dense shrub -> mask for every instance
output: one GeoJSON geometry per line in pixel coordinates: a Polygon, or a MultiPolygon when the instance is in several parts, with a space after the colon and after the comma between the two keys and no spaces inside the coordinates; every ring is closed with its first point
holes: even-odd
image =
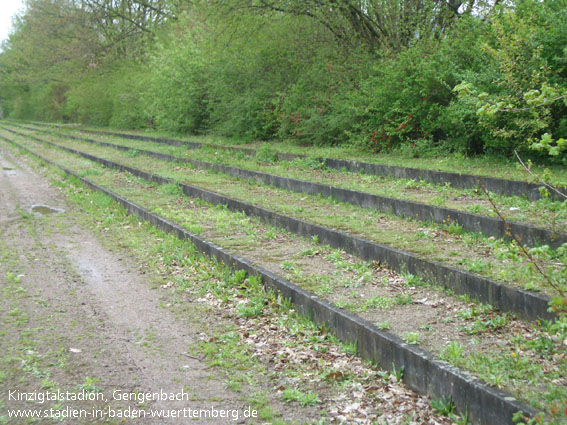
{"type": "Polygon", "coordinates": [[[122,64],[112,73],[112,115],[109,123],[111,127],[119,128],[140,129],[153,126],[153,120],[147,104],[148,100],[148,89],[151,75],[149,69],[141,63],[135,62],[127,62],[122,64]]]}
{"type": "Polygon", "coordinates": [[[209,114],[208,95],[209,70],[206,54],[202,49],[200,42],[201,32],[191,29],[186,29],[182,34],[177,31],[165,32],[157,43],[151,58],[150,65],[151,72],[150,81],[150,88],[146,97],[146,102],[149,106],[157,127],[169,131],[183,133],[202,133],[208,129],[209,114]]]}
{"type": "Polygon", "coordinates": [[[487,132],[483,140],[485,149],[509,154],[513,150],[528,152],[545,134],[551,141],[567,136],[564,118],[567,112],[567,102],[554,100],[567,94],[566,64],[567,60],[566,38],[567,24],[567,2],[563,0],[544,2],[525,0],[517,2],[516,8],[512,10],[503,8],[491,21],[489,31],[481,41],[482,56],[488,67],[463,76],[462,80],[466,82],[458,87],[462,100],[476,109],[480,126],[487,132]]]}
{"type": "Polygon", "coordinates": [[[284,138],[291,138],[303,144],[314,144],[319,145],[345,143],[349,141],[353,134],[357,133],[361,113],[359,109],[364,107],[355,103],[352,98],[360,87],[360,83],[365,77],[365,72],[370,66],[370,57],[366,54],[353,55],[352,53],[345,57],[338,57],[331,52],[319,52],[316,56],[316,60],[300,75],[296,82],[288,86],[287,90],[281,94],[277,101],[278,125],[278,136],[284,138]]]}
{"type": "Polygon", "coordinates": [[[64,114],[72,121],[93,125],[108,126],[112,116],[112,109],[113,101],[110,95],[110,83],[109,79],[105,77],[104,73],[100,73],[96,71],[91,71],[79,81],[75,83],[67,93],[67,100],[64,109],[64,114]]]}
{"type": "MultiPolygon", "coordinates": [[[[347,22],[345,15],[329,9],[306,11],[301,2],[283,2],[279,7],[289,7],[287,13],[236,0],[224,2],[199,2],[179,8],[176,19],[159,20],[151,30],[137,35],[132,45],[118,39],[115,49],[104,44],[92,50],[91,38],[72,38],[78,56],[67,62],[52,61],[47,68],[19,74],[25,51],[43,38],[26,36],[32,27],[24,23],[11,39],[10,49],[0,55],[2,108],[5,115],[17,118],[79,121],[87,124],[129,128],[151,127],[178,133],[211,133],[247,140],[291,139],[305,145],[352,144],[370,150],[396,149],[417,155],[445,152],[509,154],[516,149],[531,153],[534,146],[563,160],[567,132],[567,0],[518,0],[501,4],[487,12],[481,5],[472,13],[455,13],[428,8],[426,18],[418,14],[409,20],[417,25],[397,23],[404,36],[381,34],[375,41],[359,22],[347,22]]],[[[66,2],[60,14],[71,13],[75,16],[83,14],[66,2]]],[[[61,25],[61,16],[45,27],[56,34],[61,25]]],[[[393,0],[371,6],[378,8],[405,2],[393,0]]],[[[51,49],[66,47],[68,43],[50,43],[51,49]]],[[[39,46],[40,58],[52,57],[39,46]]],[[[34,19],[43,22],[39,8],[34,19]]]]}

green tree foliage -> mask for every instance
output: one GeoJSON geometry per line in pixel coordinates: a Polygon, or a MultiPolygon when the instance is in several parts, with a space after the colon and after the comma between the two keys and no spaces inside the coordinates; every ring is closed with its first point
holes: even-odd
{"type": "Polygon", "coordinates": [[[107,90],[115,84],[112,79],[125,80],[116,70],[121,67],[124,61],[143,58],[146,46],[153,36],[152,29],[157,27],[166,19],[155,10],[161,10],[163,0],[148,0],[149,6],[143,7],[139,4],[145,0],[112,1],[108,0],[26,0],[26,12],[17,18],[9,39],[3,44],[0,56],[0,99],[4,113],[12,117],[51,120],[79,119],[85,122],[109,124],[112,111],[108,109],[120,100],[107,99],[113,92],[107,90]],[[79,99],[80,92],[96,99],[79,99]],[[115,9],[120,9],[120,14],[115,14],[115,9]]]}
{"type": "Polygon", "coordinates": [[[541,2],[519,1],[513,10],[501,9],[491,22],[490,32],[482,44],[483,55],[486,59],[487,67],[494,76],[492,81],[474,81],[475,76],[465,78],[455,89],[463,100],[475,108],[480,123],[491,136],[486,138],[486,146],[508,152],[515,150],[525,151],[531,148],[548,152],[558,158],[564,148],[567,135],[567,85],[566,75],[567,51],[567,2],[563,0],[541,2]]]}
{"type": "Polygon", "coordinates": [[[166,32],[158,39],[149,64],[152,71],[150,79],[150,91],[145,95],[157,127],[170,131],[184,133],[197,133],[205,131],[208,125],[209,117],[209,109],[207,97],[209,77],[208,58],[202,48],[201,35],[205,34],[205,29],[199,27],[197,22],[191,23],[189,18],[183,20],[179,25],[187,24],[187,28],[179,31],[175,30],[166,32]]]}
{"type": "Polygon", "coordinates": [[[27,2],[28,8],[27,13],[17,19],[11,35],[4,45],[0,61],[0,94],[4,111],[11,115],[29,118],[39,117],[43,119],[60,119],[59,109],[64,101],[64,94],[72,77],[78,73],[80,69],[89,66],[93,51],[92,39],[97,37],[91,31],[87,16],[80,13],[70,1],[35,0],[27,2]]]}
{"type": "Polygon", "coordinates": [[[372,1],[350,0],[306,0],[302,1],[288,0],[258,0],[245,2],[252,8],[268,10],[308,17],[318,22],[330,31],[339,43],[350,46],[363,45],[378,55],[394,51],[398,51],[413,44],[416,39],[439,38],[453,23],[459,16],[471,14],[479,2],[472,0],[466,2],[457,0],[392,0],[372,1]]]}
{"type": "Polygon", "coordinates": [[[227,0],[222,2],[175,0],[27,0],[27,10],[18,20],[0,55],[0,100],[4,113],[10,117],[78,121],[91,124],[135,128],[153,127],[180,133],[213,133],[245,139],[291,139],[305,145],[350,143],[371,150],[399,149],[417,156],[448,151],[507,154],[522,149],[523,154],[564,160],[567,143],[567,49],[567,0],[390,0],[378,1],[344,0],[227,0]]]}

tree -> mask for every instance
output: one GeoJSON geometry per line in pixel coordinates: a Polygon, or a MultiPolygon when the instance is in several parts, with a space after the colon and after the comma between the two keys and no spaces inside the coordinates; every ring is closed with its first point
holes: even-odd
{"type": "Polygon", "coordinates": [[[327,27],[342,43],[364,45],[377,54],[382,55],[386,52],[396,52],[419,39],[432,37],[437,38],[442,36],[460,15],[474,13],[489,13],[499,0],[490,3],[476,0],[385,0],[379,1],[355,0],[242,0],[236,2],[241,6],[245,4],[252,9],[277,11],[281,13],[309,16],[327,27]]]}

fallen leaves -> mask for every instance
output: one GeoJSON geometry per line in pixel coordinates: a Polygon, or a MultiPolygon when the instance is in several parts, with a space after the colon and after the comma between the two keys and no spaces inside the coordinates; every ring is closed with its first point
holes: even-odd
{"type": "MultiPolygon", "coordinates": [[[[317,392],[319,401],[316,408],[326,412],[330,423],[369,425],[375,423],[385,423],[432,424],[447,425],[452,423],[451,419],[434,414],[427,397],[419,396],[400,383],[396,382],[396,378],[355,356],[345,353],[339,344],[332,343],[325,337],[326,333],[316,331],[308,328],[291,330],[286,326],[294,312],[284,315],[267,314],[252,318],[245,318],[234,315],[234,322],[238,328],[242,344],[246,344],[252,352],[251,356],[264,362],[270,371],[274,372],[274,391],[282,392],[291,385],[306,391],[317,392]]],[[[236,306],[243,301],[234,299],[232,303],[223,307],[236,311],[236,306]]],[[[217,303],[207,296],[208,302],[217,303]]]]}

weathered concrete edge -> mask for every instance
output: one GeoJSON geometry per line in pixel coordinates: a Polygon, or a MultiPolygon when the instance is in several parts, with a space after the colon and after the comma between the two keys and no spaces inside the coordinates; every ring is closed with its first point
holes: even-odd
{"type": "Polygon", "coordinates": [[[333,330],[339,339],[345,342],[357,344],[358,353],[361,357],[375,361],[383,367],[391,364],[398,368],[404,367],[404,381],[409,388],[434,398],[451,397],[460,411],[468,410],[470,419],[479,424],[490,425],[513,424],[512,417],[514,413],[520,410],[533,417],[537,411],[496,388],[490,387],[468,373],[435,358],[429,353],[415,346],[407,344],[397,336],[380,330],[362,318],[341,310],[324,300],[244,258],[231,254],[222,248],[186,231],[179,226],[108,190],[49,160],[17,143],[0,136],[3,139],[69,174],[81,180],[83,184],[92,190],[104,193],[124,207],[128,212],[145,220],[164,231],[176,235],[179,239],[191,241],[198,250],[208,256],[233,267],[261,277],[266,285],[292,301],[300,313],[309,317],[317,324],[324,325],[333,330]]]}
{"type": "MultiPolygon", "coordinates": [[[[386,165],[359,161],[334,158],[319,158],[329,168],[340,170],[344,169],[351,172],[408,179],[422,180],[439,184],[448,183],[455,187],[473,189],[479,186],[479,181],[490,191],[509,196],[526,196],[530,200],[534,201],[543,198],[539,190],[542,185],[523,181],[487,177],[425,169],[386,165]]],[[[238,151],[242,151],[249,155],[255,155],[255,150],[248,148],[220,146],[163,138],[133,135],[127,133],[90,130],[80,130],[94,134],[103,134],[132,139],[196,148],[204,146],[219,149],[238,151]]],[[[282,153],[277,153],[278,158],[284,160],[290,160],[307,157],[305,155],[282,153]]],[[[64,126],[42,123],[34,123],[35,125],[65,128],[64,126]]],[[[567,187],[559,187],[557,189],[567,196],[567,187]]],[[[565,200],[552,192],[551,197],[558,200],[565,200]]]]}
{"type": "MultiPolygon", "coordinates": [[[[498,219],[465,212],[453,209],[437,207],[417,202],[403,200],[302,180],[212,163],[184,158],[143,149],[135,149],[144,155],[166,161],[173,161],[190,164],[198,168],[212,170],[236,177],[251,179],[280,188],[296,192],[331,197],[339,201],[366,208],[375,209],[403,217],[435,222],[441,224],[448,222],[459,224],[466,230],[500,238],[509,238],[505,223],[498,219]]],[[[524,243],[529,246],[534,246],[540,244],[546,244],[555,249],[567,241],[567,234],[557,232],[518,222],[508,221],[510,231],[524,243]]],[[[132,148],[111,143],[69,135],[63,137],[124,151],[132,150],[132,148]]],[[[49,133],[49,130],[42,130],[16,125],[24,129],[49,133]]]]}
{"type": "Polygon", "coordinates": [[[458,294],[467,294],[477,300],[488,303],[505,312],[511,312],[527,320],[552,319],[557,316],[548,310],[550,298],[544,295],[509,286],[468,272],[422,259],[416,255],[332,229],[291,217],[210,191],[193,186],[180,183],[170,179],[69,148],[28,135],[26,137],[99,163],[107,167],[125,171],[142,178],[159,184],[178,183],[187,196],[203,199],[214,205],[226,205],[229,209],[243,212],[247,215],[257,217],[268,223],[302,236],[317,236],[320,242],[339,249],[343,249],[365,260],[377,261],[398,272],[408,272],[419,276],[426,280],[451,289],[458,294]]]}
{"type": "MultiPolygon", "coordinates": [[[[473,189],[479,187],[479,183],[483,185],[489,191],[503,195],[521,197],[525,196],[530,200],[534,201],[543,198],[540,192],[541,184],[531,183],[523,181],[504,179],[441,171],[398,166],[394,166],[350,160],[346,160],[333,158],[324,158],[327,167],[340,170],[345,169],[352,172],[406,179],[424,180],[432,183],[441,184],[449,183],[451,186],[468,189],[473,189]]],[[[565,200],[554,193],[550,193],[551,197],[557,200],[565,200]]],[[[567,188],[559,186],[558,190],[567,195],[567,188]]]]}

